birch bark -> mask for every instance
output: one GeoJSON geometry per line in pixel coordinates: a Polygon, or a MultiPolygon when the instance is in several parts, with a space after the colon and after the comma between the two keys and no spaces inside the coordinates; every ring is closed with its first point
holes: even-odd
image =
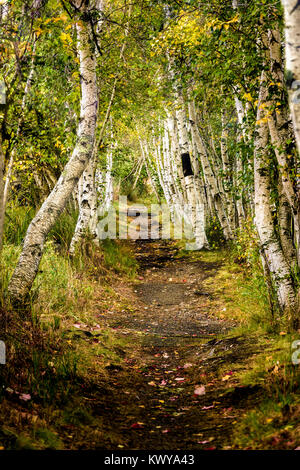
{"type": "Polygon", "coordinates": [[[287,82],[289,94],[289,99],[293,122],[297,145],[299,154],[300,154],[300,52],[300,4],[300,0],[281,0],[284,8],[285,18],[286,65],[288,80],[287,82]]]}
{"type": "Polygon", "coordinates": [[[264,255],[275,289],[279,305],[282,311],[286,309],[293,308],[295,303],[295,294],[291,277],[289,266],[285,258],[279,241],[276,234],[270,204],[270,179],[267,147],[269,138],[268,125],[268,120],[265,115],[268,92],[266,86],[266,72],[262,71],[261,82],[258,106],[257,117],[255,145],[254,158],[254,174],[255,196],[255,223],[260,241],[261,249],[264,255]]]}
{"type": "MultiPolygon", "coordinates": [[[[281,182],[280,183],[281,192],[283,192],[290,206],[293,217],[296,246],[298,247],[297,253],[298,263],[300,259],[299,247],[300,239],[300,228],[299,224],[300,218],[299,195],[295,189],[291,177],[291,170],[287,145],[293,138],[293,131],[289,124],[289,112],[283,92],[285,85],[283,63],[281,53],[281,39],[279,30],[273,30],[268,33],[269,56],[272,82],[279,85],[277,92],[273,93],[270,98],[268,123],[271,139],[277,160],[281,182]],[[277,109],[277,103],[280,103],[280,110],[277,109]]],[[[289,207],[285,204],[281,206],[281,221],[284,221],[283,213],[284,207],[289,212],[289,207]]],[[[293,262],[291,257],[288,262],[293,262]]]]}
{"type": "Polygon", "coordinates": [[[85,19],[86,8],[84,4],[80,11],[81,15],[77,20],[76,28],[78,37],[77,47],[80,65],[81,89],[80,117],[75,147],[71,156],[54,188],[32,221],[27,231],[21,255],[16,268],[11,278],[8,289],[13,302],[19,302],[25,299],[29,292],[37,274],[47,235],[66,205],[80,177],[91,158],[94,144],[98,103],[96,77],[96,66],[94,50],[89,23],[85,19]]]}
{"type": "MultiPolygon", "coordinates": [[[[98,160],[97,158],[98,150],[103,139],[107,124],[109,120],[119,78],[117,75],[114,80],[109,102],[104,119],[102,123],[99,135],[94,145],[93,153],[93,157],[91,161],[91,167],[89,166],[84,173],[82,177],[85,183],[84,191],[82,193],[82,199],[78,199],[79,211],[78,219],[72,240],[70,246],[70,252],[73,256],[76,247],[82,238],[89,232],[94,242],[97,242],[97,232],[96,228],[97,222],[97,216],[96,212],[98,211],[96,181],[95,178],[98,160]]],[[[128,8],[128,20],[125,31],[125,39],[122,45],[119,58],[123,60],[126,44],[126,39],[128,35],[129,20],[131,16],[132,8],[131,3],[128,8]]],[[[104,8],[104,0],[99,0],[96,3],[96,7],[102,16],[104,8]]],[[[99,32],[104,22],[102,18],[97,28],[99,32]]],[[[106,179],[111,177],[111,171],[106,177],[106,179]]],[[[104,210],[100,203],[99,211],[104,210]]]]}
{"type": "Polygon", "coordinates": [[[201,163],[205,183],[208,194],[209,195],[211,212],[215,211],[219,220],[226,240],[232,239],[232,232],[225,209],[226,205],[216,177],[211,166],[205,146],[197,125],[197,120],[195,106],[194,102],[190,102],[189,107],[189,112],[191,125],[191,129],[201,163]]]}

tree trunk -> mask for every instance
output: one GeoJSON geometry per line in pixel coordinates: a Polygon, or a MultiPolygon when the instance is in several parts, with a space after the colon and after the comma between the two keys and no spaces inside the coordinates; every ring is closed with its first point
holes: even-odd
{"type": "Polygon", "coordinates": [[[300,52],[300,4],[299,0],[282,0],[284,8],[285,18],[286,55],[287,83],[289,94],[289,99],[297,145],[299,154],[300,154],[300,52]]]}
{"type": "Polygon", "coordinates": [[[0,135],[0,250],[2,250],[3,243],[4,223],[5,212],[4,197],[4,154],[2,144],[2,138],[0,135]]]}
{"type": "Polygon", "coordinates": [[[150,169],[150,158],[148,150],[148,146],[147,142],[142,142],[139,138],[139,140],[141,151],[143,155],[146,170],[149,182],[150,182],[151,188],[158,202],[160,202],[160,196],[159,196],[155,182],[153,179],[150,169]]]}
{"type": "Polygon", "coordinates": [[[208,192],[209,198],[211,198],[210,204],[212,213],[215,211],[221,225],[225,239],[228,240],[232,238],[232,231],[225,208],[226,206],[223,193],[219,186],[217,179],[213,171],[211,164],[209,160],[204,142],[200,134],[197,124],[197,120],[195,106],[194,102],[189,102],[189,113],[191,125],[191,129],[200,160],[204,177],[206,188],[208,192]]]}
{"type": "Polygon", "coordinates": [[[279,30],[271,30],[268,34],[270,57],[271,75],[272,81],[278,85],[278,90],[273,93],[270,99],[269,108],[270,108],[268,120],[270,134],[275,153],[277,159],[279,172],[281,181],[280,186],[290,206],[293,216],[295,239],[295,245],[298,247],[297,254],[298,263],[300,260],[300,233],[299,220],[300,216],[299,197],[294,187],[291,175],[290,161],[288,157],[291,150],[288,149],[288,143],[293,140],[293,130],[289,124],[289,110],[286,101],[286,96],[284,95],[285,85],[283,63],[281,53],[281,39],[279,30]],[[276,108],[280,103],[280,110],[276,108]]]}
{"type": "MultiPolygon", "coordinates": [[[[103,140],[104,132],[111,114],[111,111],[115,96],[119,76],[117,75],[114,80],[109,102],[104,119],[102,123],[99,135],[95,143],[93,153],[93,167],[86,170],[89,174],[83,175],[83,179],[90,182],[85,189],[83,200],[78,200],[79,208],[79,215],[73,238],[70,245],[70,253],[73,254],[76,246],[88,231],[90,231],[94,241],[96,242],[97,234],[95,222],[97,226],[97,216],[95,212],[98,206],[97,201],[97,193],[95,176],[97,169],[97,160],[98,150],[103,140]]],[[[128,19],[125,31],[125,39],[122,45],[119,58],[121,60],[123,59],[126,45],[126,39],[128,35],[129,22],[132,10],[132,3],[128,7],[128,19]]],[[[96,1],[96,9],[103,14],[105,1],[101,0],[96,1]]],[[[97,26],[97,32],[99,33],[105,21],[101,20],[97,26]]],[[[107,176],[111,178],[111,173],[107,176]]]]}
{"type": "Polygon", "coordinates": [[[94,51],[89,23],[85,19],[85,15],[82,15],[76,25],[78,40],[77,46],[80,64],[81,90],[80,117],[75,148],[56,185],[32,221],[27,231],[22,252],[9,284],[9,292],[13,301],[18,302],[24,300],[31,288],[37,274],[47,235],[66,205],[81,175],[92,157],[95,135],[98,102],[96,78],[96,65],[94,51]]]}
{"type": "Polygon", "coordinates": [[[278,217],[279,233],[281,246],[284,254],[285,258],[290,266],[291,266],[297,263],[296,258],[296,250],[293,241],[292,233],[291,229],[292,223],[292,215],[290,206],[285,194],[283,190],[283,186],[281,181],[279,181],[278,188],[279,198],[278,217]]]}
{"type": "Polygon", "coordinates": [[[261,78],[261,85],[258,106],[254,158],[254,173],[255,195],[255,222],[261,245],[274,285],[279,305],[282,311],[288,308],[292,308],[295,303],[295,293],[293,287],[289,266],[285,258],[279,241],[276,234],[270,204],[270,179],[267,147],[269,138],[268,125],[268,121],[265,115],[266,102],[268,92],[266,86],[266,74],[263,70],[261,78]]]}

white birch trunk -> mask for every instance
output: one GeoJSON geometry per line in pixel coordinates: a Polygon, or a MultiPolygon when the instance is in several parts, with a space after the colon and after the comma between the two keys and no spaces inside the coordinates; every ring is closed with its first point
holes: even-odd
{"type": "MultiPolygon", "coordinates": [[[[100,133],[94,145],[93,154],[93,167],[91,172],[89,168],[86,170],[88,174],[82,177],[89,182],[84,193],[84,199],[79,201],[79,215],[73,238],[70,245],[70,253],[74,255],[75,247],[88,231],[92,236],[93,241],[97,244],[97,232],[96,228],[97,224],[97,210],[103,211],[102,203],[98,204],[97,199],[97,193],[95,177],[97,169],[97,155],[99,147],[102,142],[105,129],[109,120],[119,78],[117,75],[114,80],[109,102],[104,119],[101,126],[100,133]]],[[[130,4],[128,8],[128,20],[125,32],[125,39],[122,45],[119,58],[123,60],[126,44],[126,39],[128,35],[128,28],[132,10],[132,5],[130,4]]],[[[104,5],[104,0],[98,0],[96,3],[96,7],[103,17],[104,5]]],[[[99,32],[104,23],[103,19],[97,24],[97,32],[99,32]]],[[[110,192],[113,192],[112,182],[110,182],[110,192]]],[[[111,178],[111,171],[107,176],[107,178],[111,178]]],[[[105,194],[105,204],[107,203],[105,194]]],[[[106,188],[108,187],[106,183],[106,188]]]]}
{"type": "MultiPolygon", "coordinates": [[[[243,167],[242,156],[241,152],[237,152],[234,179],[235,192],[237,197],[236,202],[237,215],[238,219],[238,223],[239,227],[243,226],[245,218],[245,212],[243,202],[243,194],[244,190],[243,179],[243,167]]],[[[246,133],[244,122],[245,115],[245,111],[242,103],[239,99],[237,95],[235,95],[234,98],[239,127],[239,131],[237,135],[237,142],[238,144],[244,140],[244,142],[247,142],[247,138],[246,133]]]]}
{"type": "Polygon", "coordinates": [[[230,227],[233,232],[236,227],[235,218],[235,204],[233,196],[232,177],[232,170],[230,161],[229,157],[228,146],[228,136],[226,128],[225,117],[224,111],[222,111],[221,122],[222,120],[222,126],[221,141],[220,145],[221,149],[221,153],[223,172],[223,182],[222,186],[224,189],[224,197],[226,206],[226,210],[230,227]]]}
{"type": "Polygon", "coordinates": [[[200,160],[204,177],[206,187],[208,194],[211,199],[210,204],[212,213],[215,209],[216,213],[221,225],[225,239],[228,240],[232,238],[232,232],[225,209],[226,205],[222,191],[219,186],[211,166],[204,143],[198,129],[194,102],[189,102],[189,112],[191,125],[191,129],[200,160]]]}
{"type": "Polygon", "coordinates": [[[139,138],[139,141],[144,160],[146,170],[149,182],[150,182],[151,188],[158,202],[160,201],[160,198],[157,190],[156,185],[151,174],[150,168],[150,159],[147,142],[142,142],[139,138]]]}
{"type": "Polygon", "coordinates": [[[81,89],[80,117],[75,148],[56,185],[32,221],[27,231],[21,255],[16,268],[9,283],[9,293],[13,301],[21,301],[26,297],[30,290],[37,274],[47,235],[66,205],[81,175],[92,157],[95,135],[98,102],[96,78],[96,64],[89,23],[85,22],[83,15],[76,25],[78,40],[78,53],[80,65],[81,89]]]}
{"type": "Polygon", "coordinates": [[[255,223],[260,241],[261,249],[263,252],[273,281],[277,296],[279,305],[282,311],[294,307],[295,299],[295,294],[291,278],[291,274],[278,239],[275,230],[270,204],[270,180],[267,148],[269,136],[267,119],[265,117],[264,105],[267,99],[266,74],[263,70],[261,78],[261,86],[258,105],[255,146],[254,159],[255,204],[255,223]]]}
{"type": "MultiPolygon", "coordinates": [[[[284,194],[289,204],[293,216],[296,245],[298,248],[297,253],[298,263],[300,260],[300,225],[299,198],[293,184],[289,163],[287,148],[287,144],[293,137],[293,131],[289,125],[289,111],[286,106],[280,106],[280,112],[273,111],[268,118],[269,129],[271,138],[278,164],[278,168],[281,180],[280,185],[281,190],[284,194]]],[[[281,39],[279,30],[273,30],[268,32],[268,40],[272,81],[280,84],[280,90],[284,89],[285,83],[283,66],[281,52],[281,39]]],[[[275,108],[277,102],[284,104],[285,97],[279,92],[272,96],[269,106],[271,110],[275,108]]],[[[282,210],[288,208],[285,204],[281,206],[281,219],[283,220],[282,210]]],[[[288,262],[293,262],[292,257],[288,262]]]]}
{"type": "Polygon", "coordinates": [[[285,21],[286,65],[288,80],[287,80],[289,95],[290,106],[299,155],[300,155],[300,52],[300,0],[282,0],[285,16],[285,21]]]}
{"type": "MultiPolygon", "coordinates": [[[[107,157],[107,162],[105,176],[105,186],[106,184],[105,191],[104,211],[108,211],[113,201],[113,181],[112,174],[113,156],[113,152],[114,144],[112,139],[109,151],[108,150],[107,157]]],[[[113,135],[112,134],[112,138],[113,140],[113,135]]]]}
{"type": "Polygon", "coordinates": [[[203,248],[208,248],[209,246],[205,230],[206,221],[204,201],[200,178],[200,169],[198,160],[195,154],[196,149],[192,131],[190,138],[188,131],[188,127],[190,127],[190,121],[188,124],[185,109],[184,102],[181,96],[179,96],[179,100],[180,105],[176,113],[179,141],[179,146],[181,154],[189,154],[190,162],[193,174],[184,177],[188,204],[189,204],[191,212],[191,222],[195,238],[193,249],[199,250],[203,248]]]}
{"type": "Polygon", "coordinates": [[[76,246],[79,241],[87,235],[87,230],[94,239],[96,235],[92,233],[90,225],[93,219],[93,215],[96,204],[97,197],[96,190],[94,182],[95,164],[95,160],[94,156],[89,162],[83,174],[80,179],[80,190],[78,193],[78,203],[80,208],[79,215],[73,237],[70,246],[69,251],[71,255],[74,255],[76,246]]]}

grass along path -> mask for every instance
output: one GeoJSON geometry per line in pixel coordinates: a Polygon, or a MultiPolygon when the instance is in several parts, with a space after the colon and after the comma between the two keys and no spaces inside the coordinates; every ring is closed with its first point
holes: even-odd
{"type": "Polygon", "coordinates": [[[118,340],[126,344],[126,355],[121,362],[107,366],[109,374],[110,393],[94,399],[97,413],[101,414],[101,421],[103,442],[94,443],[96,448],[113,449],[213,449],[250,448],[294,448],[298,441],[298,407],[289,409],[297,424],[290,424],[290,418],[282,411],[287,404],[273,397],[273,390],[269,390],[270,398],[266,397],[264,373],[272,376],[273,365],[278,363],[274,349],[283,352],[277,341],[254,325],[249,324],[249,312],[255,318],[251,309],[256,311],[256,323],[266,312],[267,301],[259,291],[255,295],[253,283],[246,280],[237,266],[229,265],[223,252],[205,253],[182,253],[174,243],[159,241],[155,242],[137,241],[131,244],[140,267],[137,279],[131,286],[121,283],[114,287],[116,294],[125,302],[126,308],[106,309],[100,315],[101,324],[108,329],[113,329],[118,340]],[[266,356],[272,364],[269,369],[264,369],[266,356]],[[269,411],[260,411],[260,407],[269,406],[269,411]]]}
{"type": "Polygon", "coordinates": [[[136,278],[131,281],[123,275],[109,277],[104,283],[102,263],[94,256],[95,272],[90,269],[93,288],[83,302],[78,299],[78,317],[65,315],[51,325],[59,347],[67,350],[60,363],[50,360],[39,378],[39,389],[32,387],[25,391],[30,393],[31,400],[24,401],[10,389],[2,402],[3,419],[0,440],[4,448],[119,449],[129,450],[242,449],[292,449],[299,446],[299,370],[290,363],[290,345],[292,338],[286,331],[264,330],[259,325],[271,323],[262,320],[267,314],[267,302],[258,280],[246,276],[241,268],[228,260],[228,254],[222,251],[204,252],[182,252],[175,243],[164,241],[136,241],[128,248],[138,261],[139,267],[136,278]]]}
{"type": "MultiPolygon", "coordinates": [[[[257,348],[256,341],[229,334],[235,323],[215,316],[215,290],[204,287],[204,280],[214,278],[221,266],[220,261],[205,262],[198,259],[183,258],[177,257],[178,251],[172,244],[160,242],[136,242],[137,258],[140,264],[139,281],[132,289],[124,291],[123,295],[131,299],[135,309],[130,316],[126,311],[104,317],[108,327],[117,329],[119,335],[124,336],[136,345],[126,360],[126,366],[111,371],[115,387],[112,406],[114,425],[120,433],[121,442],[117,447],[127,449],[201,449],[230,448],[230,440],[236,420],[244,409],[255,404],[260,396],[258,387],[239,387],[232,369],[233,364],[238,363],[239,367],[257,348]]],[[[112,416],[106,416],[103,423],[109,431],[112,416]]]]}

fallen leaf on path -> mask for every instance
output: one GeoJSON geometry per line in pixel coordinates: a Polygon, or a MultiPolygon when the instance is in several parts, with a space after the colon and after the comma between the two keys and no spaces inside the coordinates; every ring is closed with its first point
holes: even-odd
{"type": "Polygon", "coordinates": [[[144,423],[136,422],[138,423],[133,423],[131,426],[132,429],[139,429],[143,428],[144,423]]]}
{"type": "Polygon", "coordinates": [[[233,375],[233,371],[231,371],[227,372],[227,373],[222,379],[222,381],[226,381],[227,380],[233,375]]]}
{"type": "Polygon", "coordinates": [[[225,375],[222,379],[222,381],[226,381],[230,379],[231,377],[231,376],[227,374],[228,375],[225,375]]]}
{"type": "MultiPolygon", "coordinates": [[[[211,437],[207,440],[202,441],[198,441],[199,444],[204,444],[212,442],[215,438],[216,437],[211,437]]],[[[206,450],[208,450],[207,448],[206,450]]]]}
{"type": "Polygon", "coordinates": [[[194,391],[194,395],[200,396],[205,394],[206,393],[205,390],[205,386],[197,386],[194,391]]]}
{"type": "Polygon", "coordinates": [[[31,400],[31,395],[29,394],[21,394],[20,393],[19,398],[24,401],[28,401],[31,400]]]}
{"type": "Polygon", "coordinates": [[[187,363],[183,366],[184,368],[185,369],[192,367],[194,365],[191,363],[187,363]]]}

